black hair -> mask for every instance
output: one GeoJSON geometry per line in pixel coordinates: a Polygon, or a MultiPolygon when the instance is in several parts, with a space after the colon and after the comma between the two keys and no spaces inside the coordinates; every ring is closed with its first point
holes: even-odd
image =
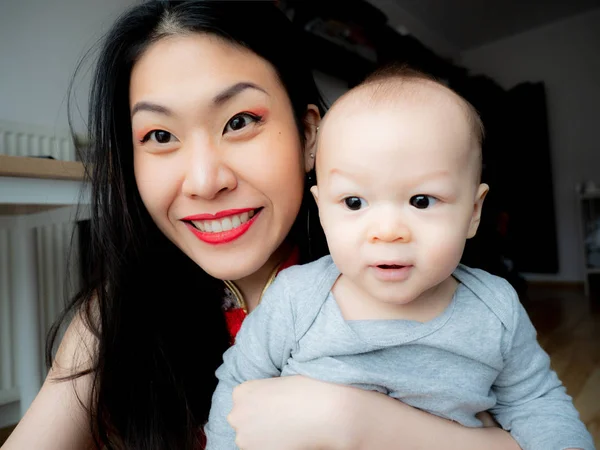
{"type": "MultiPolygon", "coordinates": [[[[82,269],[82,288],[70,303],[50,333],[46,350],[47,364],[51,364],[59,327],[74,313],[80,313],[97,342],[92,352],[93,365],[90,370],[73,373],[69,380],[91,373],[93,381],[89,412],[91,432],[100,447],[111,449],[191,449],[199,447],[200,429],[207,419],[216,380],[214,373],[221,361],[230,339],[221,307],[225,284],[206,273],[165,237],[152,220],[142,202],[134,178],[129,100],[129,85],[132,68],[148,46],[166,35],[184,33],[210,33],[247,48],[272,64],[290,98],[300,138],[304,139],[303,117],[309,104],[317,105],[323,115],[323,104],[308,64],[304,61],[298,32],[273,2],[260,1],[151,1],[134,7],[119,18],[103,40],[94,71],[89,104],[87,177],[92,187],[91,215],[85,260],[82,269]]],[[[300,248],[302,261],[309,261],[327,252],[317,216],[316,209],[307,185],[300,213],[288,237],[300,248]]]]}

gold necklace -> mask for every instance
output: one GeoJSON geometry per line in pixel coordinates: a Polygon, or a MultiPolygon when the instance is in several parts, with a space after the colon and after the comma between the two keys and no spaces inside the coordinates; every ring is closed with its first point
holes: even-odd
{"type": "MultiPolygon", "coordinates": [[[[236,299],[237,307],[242,308],[245,313],[248,314],[248,310],[247,305],[244,299],[243,295],[239,289],[232,281],[228,280],[224,280],[224,282],[227,287],[231,292],[236,299]]],[[[269,286],[272,284],[279,270],[281,263],[274,268],[274,269],[271,273],[260,295],[258,304],[260,304],[261,300],[269,286]]]]}

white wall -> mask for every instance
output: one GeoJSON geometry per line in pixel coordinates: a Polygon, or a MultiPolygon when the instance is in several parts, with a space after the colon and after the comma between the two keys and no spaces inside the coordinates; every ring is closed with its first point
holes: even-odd
{"type": "MultiPolygon", "coordinates": [[[[122,11],[135,0],[26,0],[10,1],[2,1],[0,19],[0,120],[49,126],[64,131],[67,127],[65,98],[71,77],[80,58],[102,35],[122,11]]],[[[78,102],[84,115],[86,115],[89,75],[79,79],[78,102]]]]}
{"type": "Polygon", "coordinates": [[[550,141],[559,245],[559,274],[551,279],[566,280],[583,280],[583,258],[580,243],[580,224],[577,212],[575,189],[575,184],[589,178],[600,184],[600,100],[600,9],[573,17],[520,34],[462,53],[458,63],[478,73],[487,74],[507,89],[523,81],[543,81],[546,87],[550,141]]]}

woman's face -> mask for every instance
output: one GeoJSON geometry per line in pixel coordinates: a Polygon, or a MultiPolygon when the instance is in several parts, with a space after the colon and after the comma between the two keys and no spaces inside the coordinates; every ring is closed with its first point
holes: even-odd
{"type": "MultiPolygon", "coordinates": [[[[288,96],[272,66],[252,52],[206,33],[164,38],[151,45],[135,65],[131,74],[130,105],[136,182],[142,199],[153,220],[167,237],[208,273],[217,278],[239,280],[253,274],[268,263],[285,239],[298,213],[303,193],[304,176],[309,164],[302,146],[288,96]]],[[[313,111],[308,114],[316,121],[319,115],[313,111]]],[[[314,138],[309,130],[309,143],[314,138]]]]}

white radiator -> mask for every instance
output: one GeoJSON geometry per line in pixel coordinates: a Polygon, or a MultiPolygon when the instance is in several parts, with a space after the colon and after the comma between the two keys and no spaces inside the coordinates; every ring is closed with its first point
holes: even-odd
{"type": "MultiPolygon", "coordinates": [[[[73,228],[73,223],[65,223],[37,227],[35,231],[36,239],[39,293],[39,334],[40,338],[39,353],[42,380],[46,375],[44,352],[46,335],[50,327],[64,306],[67,299],[73,295],[78,286],[78,266],[73,262],[67,273],[67,259],[73,228]]],[[[11,271],[9,254],[10,230],[0,229],[0,406],[19,400],[15,371],[15,331],[12,326],[12,310],[17,299],[10,299],[11,283],[11,271]]],[[[49,128],[0,121],[0,154],[19,156],[50,156],[60,160],[76,161],[75,152],[69,132],[58,132],[49,128]]]]}

